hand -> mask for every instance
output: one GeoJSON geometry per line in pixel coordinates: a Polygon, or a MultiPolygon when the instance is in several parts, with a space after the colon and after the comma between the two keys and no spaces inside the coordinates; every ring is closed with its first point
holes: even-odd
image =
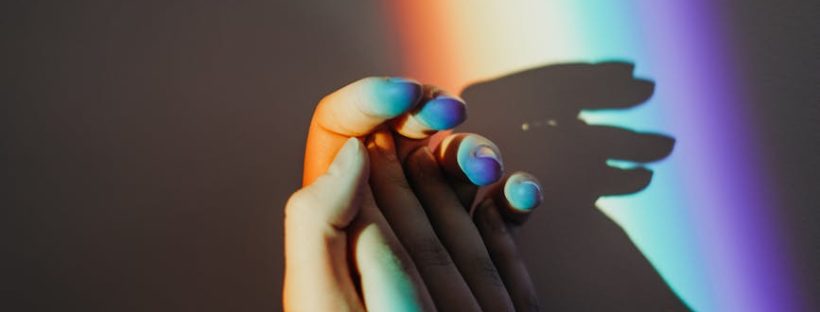
{"type": "Polygon", "coordinates": [[[527,270],[517,251],[511,232],[542,202],[540,185],[534,177],[525,173],[516,173],[490,187],[485,197],[476,198],[477,185],[485,185],[495,182],[501,177],[502,167],[501,155],[494,143],[475,134],[456,134],[446,137],[433,153],[425,144],[396,136],[395,143],[392,135],[384,130],[372,135],[367,144],[372,167],[380,169],[371,171],[370,181],[378,205],[396,235],[411,257],[437,307],[445,311],[510,311],[514,310],[529,311],[538,310],[538,301],[527,270]],[[470,210],[474,201],[479,203],[471,218],[470,210]]]}
{"type": "MultiPolygon", "coordinates": [[[[386,122],[407,113],[419,103],[423,91],[421,85],[413,81],[393,78],[366,78],[351,84],[329,95],[320,101],[312,118],[306,149],[304,177],[304,187],[292,196],[285,208],[285,246],[286,264],[283,303],[286,310],[332,311],[343,310],[386,310],[392,307],[400,307],[407,310],[434,310],[432,302],[410,260],[376,206],[367,182],[369,165],[366,152],[355,137],[367,135],[386,122]]],[[[455,119],[456,124],[463,121],[463,102],[441,99],[433,104],[461,107],[461,120],[455,119]]],[[[425,130],[411,124],[396,125],[408,133],[425,130]]],[[[425,112],[420,109],[412,112],[412,119],[423,118],[425,112]]]]}
{"type": "MultiPolygon", "coordinates": [[[[368,171],[367,158],[357,140],[348,139],[327,172],[317,179],[313,173],[320,172],[329,153],[310,153],[315,150],[315,141],[335,147],[349,135],[366,133],[404,110],[386,110],[360,101],[370,96],[392,107],[413,107],[400,101],[413,98],[414,88],[387,86],[388,92],[377,89],[384,86],[384,81],[371,78],[353,84],[333,94],[320,103],[312,123],[306,160],[306,183],[316,181],[292,196],[286,208],[286,258],[285,308],[363,310],[351,275],[360,274],[362,294],[368,309],[403,307],[412,310],[433,308],[425,285],[440,284],[422,280],[390,228],[409,224],[401,221],[388,224],[375,204],[364,181],[368,171]],[[353,271],[345,253],[348,239],[352,248],[353,271]],[[310,296],[318,292],[322,296],[310,296]]],[[[462,203],[458,213],[447,215],[462,217],[456,222],[466,226],[439,232],[449,236],[466,230],[465,236],[473,248],[461,249],[468,252],[484,251],[483,269],[494,267],[492,261],[505,260],[499,268],[506,282],[522,280],[515,274],[527,272],[519,262],[510,262],[511,239],[502,220],[495,206],[500,203],[506,208],[503,212],[524,211],[537,205],[540,194],[537,184],[514,182],[528,179],[523,175],[514,175],[506,184],[505,191],[525,189],[522,197],[526,207],[522,211],[520,199],[513,205],[502,196],[502,200],[486,200],[477,214],[480,232],[488,243],[485,248],[462,203]]],[[[454,126],[463,120],[463,104],[459,101],[425,87],[421,105],[412,112],[394,120],[393,125],[398,132],[410,137],[423,138],[436,131],[454,126]]],[[[449,185],[461,185],[458,199],[439,206],[455,208],[454,204],[473,198],[475,188],[468,181],[484,184],[494,182],[500,175],[500,155],[496,149],[492,154],[499,158],[494,162],[480,157],[463,161],[441,162],[449,176],[462,178],[461,182],[449,185]]],[[[400,180],[375,183],[379,177],[403,177],[394,151],[381,149],[377,158],[392,170],[386,170],[375,162],[371,184],[384,186],[401,185],[400,180]]],[[[461,277],[452,263],[442,266],[456,278],[450,284],[460,288],[468,307],[476,307],[476,300],[463,281],[470,281],[469,286],[479,289],[486,288],[480,278],[476,284],[470,272],[461,277]]],[[[493,296],[478,295],[484,303],[501,298],[506,307],[511,308],[508,296],[496,273],[493,296]]],[[[431,192],[425,201],[434,201],[452,188],[440,177],[429,182],[443,183],[444,192],[431,192]]],[[[447,141],[449,147],[472,146],[461,142],[476,142],[473,135],[447,141]]],[[[418,169],[439,172],[438,164],[434,161],[419,164],[418,169]]],[[[369,142],[378,142],[391,137],[388,131],[380,131],[369,142]]],[[[421,229],[422,237],[436,237],[429,224],[421,229]]],[[[404,196],[395,196],[404,199],[415,198],[406,186],[404,196]]],[[[459,148],[441,148],[441,157],[459,148]]],[[[468,255],[456,250],[453,259],[461,259],[468,255]]],[[[403,146],[419,146],[418,141],[405,141],[403,146]]],[[[432,221],[447,221],[451,218],[431,217],[432,221]]],[[[486,143],[476,147],[492,149],[492,143],[486,143]]],[[[393,197],[376,190],[381,199],[393,197]]],[[[416,205],[416,217],[425,213],[416,205]]],[[[403,243],[409,239],[406,235],[399,235],[403,243]]],[[[503,194],[497,186],[493,194],[503,194]]],[[[424,256],[411,254],[413,260],[424,256]]]]}

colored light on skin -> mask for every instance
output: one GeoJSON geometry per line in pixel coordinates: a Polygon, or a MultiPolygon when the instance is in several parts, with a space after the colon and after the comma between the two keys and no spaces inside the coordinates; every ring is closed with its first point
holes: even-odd
{"type": "Polygon", "coordinates": [[[543,200],[541,187],[538,181],[531,175],[521,172],[516,172],[507,179],[503,189],[505,197],[510,205],[510,207],[519,212],[524,213],[529,212],[540,204],[543,200]]]}
{"type": "Polygon", "coordinates": [[[491,184],[500,179],[503,173],[503,163],[500,152],[497,146],[486,138],[473,134],[469,134],[459,143],[458,150],[456,155],[458,164],[462,171],[472,184],[481,186],[491,184]]]}
{"type": "Polygon", "coordinates": [[[372,221],[361,229],[354,243],[356,247],[354,256],[360,271],[360,281],[363,299],[368,311],[404,311],[409,312],[425,310],[421,303],[422,293],[414,284],[414,277],[408,270],[407,258],[398,256],[392,245],[386,242],[385,231],[382,227],[372,221]]]}
{"type": "MultiPolygon", "coordinates": [[[[434,135],[439,131],[451,129],[462,123],[466,118],[466,109],[463,101],[454,97],[441,94],[421,104],[415,109],[409,113],[394,120],[393,125],[396,131],[405,137],[413,139],[423,139],[434,135]]],[[[433,137],[429,142],[431,147],[436,146],[440,138],[433,137]]]]}
{"type": "Polygon", "coordinates": [[[465,104],[460,100],[450,96],[440,95],[423,104],[419,111],[413,114],[413,117],[426,126],[434,130],[442,130],[451,129],[462,123],[466,118],[466,111],[465,104]]]}
{"type": "Polygon", "coordinates": [[[381,124],[412,109],[420,101],[422,88],[419,83],[412,80],[401,78],[369,77],[351,83],[329,94],[322,99],[317,106],[310,124],[305,152],[305,162],[303,178],[303,184],[307,185],[326,171],[338,151],[349,137],[366,135],[381,124]]]}
{"type": "Polygon", "coordinates": [[[373,90],[374,94],[374,100],[361,102],[364,110],[376,116],[389,117],[394,117],[406,112],[416,105],[421,93],[421,87],[419,83],[413,80],[399,77],[391,77],[393,78],[380,79],[376,82],[376,86],[373,90]]]}

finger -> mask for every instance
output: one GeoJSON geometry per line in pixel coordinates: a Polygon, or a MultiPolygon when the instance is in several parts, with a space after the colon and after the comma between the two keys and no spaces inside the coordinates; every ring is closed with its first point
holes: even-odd
{"type": "Polygon", "coordinates": [[[464,101],[432,86],[424,85],[424,94],[420,105],[416,106],[412,111],[398,118],[393,122],[393,126],[396,132],[409,139],[424,139],[440,131],[454,128],[463,122],[466,118],[466,107],[464,101]]]}
{"type": "Polygon", "coordinates": [[[510,298],[498,273],[494,267],[477,229],[467,211],[445,178],[429,148],[421,147],[408,156],[405,168],[405,173],[411,186],[415,192],[438,236],[452,258],[483,310],[488,311],[512,311],[513,307],[510,298]]]}
{"type": "Polygon", "coordinates": [[[538,207],[543,201],[543,194],[541,185],[535,176],[528,173],[519,171],[512,174],[501,182],[494,185],[488,191],[488,198],[493,198],[493,204],[497,206],[499,214],[503,217],[506,222],[515,225],[521,225],[528,219],[534,209],[538,207]]]}
{"type": "Polygon", "coordinates": [[[478,303],[454,263],[446,249],[437,236],[418,199],[406,180],[402,167],[398,160],[392,133],[385,129],[371,135],[366,143],[372,166],[379,169],[370,171],[370,182],[377,205],[394,232],[411,257],[435,303],[437,308],[442,311],[475,311],[480,310],[478,303]]]}
{"type": "Polygon", "coordinates": [[[350,242],[352,249],[352,255],[357,269],[364,302],[368,311],[435,311],[435,305],[422,279],[409,256],[398,240],[376,205],[371,190],[367,186],[360,213],[352,226],[350,242]]]}
{"type": "Polygon", "coordinates": [[[520,256],[513,235],[513,229],[522,224],[543,200],[540,184],[534,176],[523,172],[516,172],[490,188],[488,198],[479,204],[474,215],[475,222],[490,255],[508,291],[517,311],[539,311],[538,299],[527,268],[520,256]]]}
{"type": "Polygon", "coordinates": [[[476,225],[479,230],[493,262],[499,273],[514,305],[516,311],[539,311],[538,297],[525,264],[519,255],[517,246],[510,230],[514,225],[505,221],[501,214],[505,212],[521,213],[514,207],[516,199],[508,200],[504,198],[504,190],[508,187],[500,187],[496,189],[498,196],[490,196],[479,204],[474,215],[476,225]]]}
{"type": "Polygon", "coordinates": [[[366,186],[368,171],[367,154],[358,139],[352,138],[347,141],[334,160],[327,173],[319,178],[313,183],[298,191],[289,199],[285,211],[285,251],[286,261],[283,303],[286,310],[319,311],[327,311],[345,307],[355,311],[363,309],[351,277],[347,260],[347,240],[346,229],[358,212],[362,199],[362,191],[366,186]],[[317,292],[323,294],[321,298],[316,297],[317,292]]]}
{"type": "Polygon", "coordinates": [[[443,169],[451,185],[463,206],[469,210],[472,206],[478,187],[491,184],[499,180],[503,175],[503,162],[499,148],[491,141],[477,134],[459,133],[446,136],[436,149],[435,154],[438,162],[443,169]]]}
{"type": "Polygon", "coordinates": [[[613,159],[618,159],[639,162],[649,162],[658,160],[670,155],[675,143],[675,139],[667,136],[658,134],[637,132],[617,127],[599,126],[590,126],[585,130],[589,132],[589,140],[602,143],[595,146],[602,149],[602,153],[613,159]]]}
{"type": "Polygon", "coordinates": [[[393,123],[393,127],[397,134],[394,136],[396,143],[398,157],[401,162],[414,150],[423,146],[433,146],[439,143],[446,133],[441,131],[454,128],[463,122],[466,118],[466,106],[463,100],[441,90],[434,86],[424,85],[422,102],[414,110],[396,119],[393,123]]]}
{"type": "Polygon", "coordinates": [[[386,121],[402,114],[413,108],[417,104],[421,94],[421,86],[417,82],[400,78],[380,78],[372,77],[360,80],[344,87],[322,99],[315,110],[311,123],[306,146],[303,182],[304,186],[309,184],[326,170],[336,152],[344,143],[347,138],[365,135],[386,121]]]}

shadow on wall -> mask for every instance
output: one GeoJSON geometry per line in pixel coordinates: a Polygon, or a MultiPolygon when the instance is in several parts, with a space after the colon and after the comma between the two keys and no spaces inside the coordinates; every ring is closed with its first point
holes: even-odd
{"type": "Polygon", "coordinates": [[[460,130],[484,134],[500,146],[509,171],[526,170],[536,175],[544,186],[545,203],[518,235],[521,252],[528,263],[545,311],[687,311],[687,307],[670,289],[621,228],[594,206],[599,196],[634,193],[644,189],[652,179],[652,172],[642,167],[626,170],[606,166],[608,158],[643,163],[661,159],[671,154],[675,139],[662,135],[636,132],[614,127],[588,125],[577,117],[582,109],[613,109],[634,107],[647,100],[654,91],[654,82],[633,78],[633,64],[612,62],[595,64],[564,64],[540,67],[469,86],[462,95],[468,104],[470,116],[460,130]]]}

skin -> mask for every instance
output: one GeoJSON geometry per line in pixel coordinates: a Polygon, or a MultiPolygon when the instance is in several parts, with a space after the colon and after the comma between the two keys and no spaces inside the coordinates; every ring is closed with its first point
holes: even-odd
{"type": "Polygon", "coordinates": [[[285,242],[286,264],[283,303],[286,310],[300,311],[357,310],[394,310],[397,306],[410,310],[435,310],[432,301],[412,263],[373,201],[370,189],[366,182],[369,165],[367,154],[356,137],[366,135],[385,122],[410,110],[420,100],[421,86],[416,82],[379,78],[365,78],[342,88],[321,100],[313,116],[307,142],[303,189],[297,191],[285,207],[285,242]],[[351,296],[359,292],[351,279],[340,276],[358,276],[362,286],[361,296],[351,296]],[[311,234],[318,228],[332,228],[336,231],[323,231],[322,237],[311,234]],[[291,260],[291,253],[311,255],[291,260]],[[337,161],[343,161],[349,157],[356,160],[333,166],[337,161]],[[324,251],[306,252],[301,249],[324,251]],[[334,175],[334,167],[340,172],[334,175]],[[330,211],[321,214],[314,211],[330,211]],[[349,163],[362,164],[354,166],[349,163]]]}
{"type": "MultiPolygon", "coordinates": [[[[463,102],[434,88],[403,79],[366,78],[345,87],[323,99],[314,113],[306,149],[304,187],[294,194],[285,207],[285,246],[286,264],[283,306],[289,311],[428,311],[439,310],[480,311],[537,310],[538,305],[528,273],[517,253],[511,230],[521,223],[504,216],[529,214],[535,206],[513,211],[503,191],[508,178],[501,179],[501,155],[491,159],[459,160],[450,154],[476,155],[477,145],[461,142],[481,142],[499,152],[492,142],[472,134],[456,134],[444,139],[448,144],[434,152],[428,147],[430,136],[465,120],[463,102]],[[500,171],[482,180],[482,184],[492,183],[486,197],[476,198],[478,188],[469,177],[474,168],[500,171]],[[470,209],[473,202],[480,203],[472,215],[470,209]]],[[[525,196],[533,192],[508,192],[525,196]]],[[[524,202],[540,202],[540,192],[538,198],[524,202]]]]}

